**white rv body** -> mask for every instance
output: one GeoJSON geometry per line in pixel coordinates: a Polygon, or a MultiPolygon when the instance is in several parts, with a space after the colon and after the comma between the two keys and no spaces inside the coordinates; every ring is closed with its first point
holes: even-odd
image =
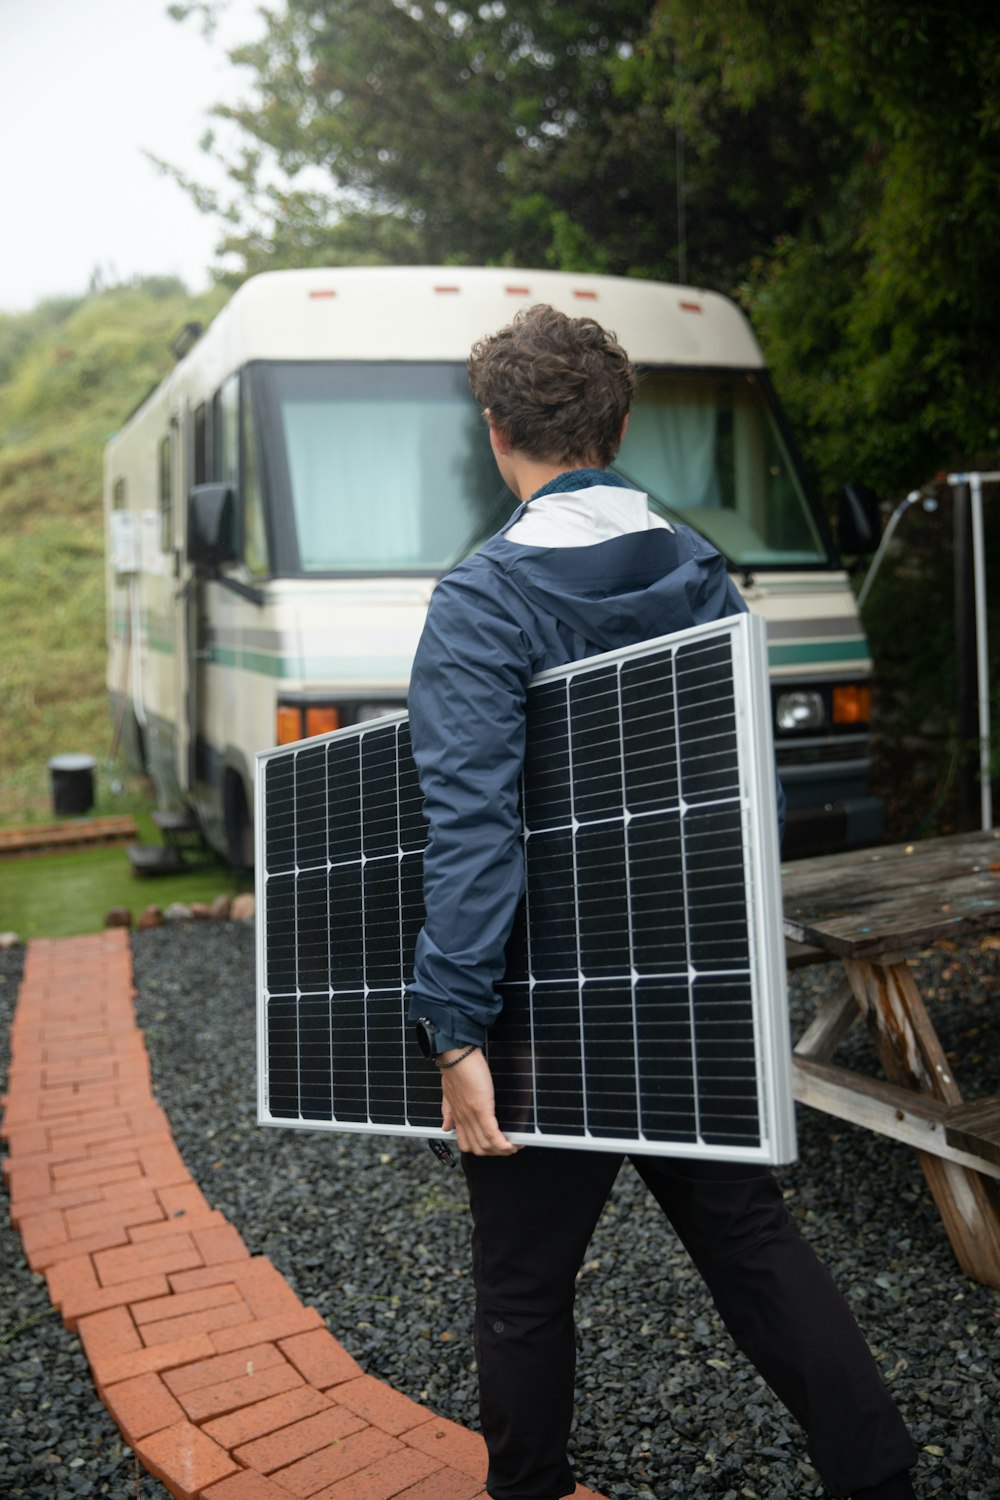
{"type": "Polygon", "coordinates": [[[404,706],[410,667],[435,579],[504,520],[516,504],[495,478],[485,430],[463,378],[471,343],[509,322],[519,307],[545,301],[571,315],[590,315],[615,332],[645,376],[618,467],[668,515],[700,529],[727,556],[750,607],[768,621],[771,677],[779,716],[775,739],[790,809],[789,834],[800,850],[871,842],[880,832],[880,805],[867,794],[867,701],[872,665],[854,599],[815,502],[807,495],[751,329],[735,304],[711,292],[638,280],[541,271],[424,267],[281,271],[250,279],[107,447],[105,485],[108,534],[108,687],[130,754],[153,776],[162,808],[193,813],[210,844],[237,864],[252,858],[253,756],[282,739],[326,730],[404,706]],[[208,514],[228,544],[215,560],[202,532],[208,514]]]}

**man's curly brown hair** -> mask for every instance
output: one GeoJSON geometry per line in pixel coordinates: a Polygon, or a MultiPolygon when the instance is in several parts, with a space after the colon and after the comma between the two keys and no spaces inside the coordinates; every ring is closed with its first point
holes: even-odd
{"type": "Polygon", "coordinates": [[[613,334],[589,317],[572,318],[543,303],[521,310],[510,325],[474,344],[468,362],[469,384],[476,400],[514,447],[535,459],[609,466],[619,446],[623,421],[629,410],[636,386],[636,373],[626,353],[613,334]]]}

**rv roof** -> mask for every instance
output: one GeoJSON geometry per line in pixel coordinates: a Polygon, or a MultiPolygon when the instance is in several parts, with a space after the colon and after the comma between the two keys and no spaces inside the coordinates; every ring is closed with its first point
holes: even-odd
{"type": "Polygon", "coordinates": [[[499,268],[379,267],[290,270],[264,273],[243,284],[200,346],[221,336],[225,349],[212,351],[231,371],[252,359],[465,360],[473,340],[508,323],[519,307],[545,301],[572,315],[591,315],[614,331],[637,363],[759,368],[764,360],[747,322],[733,303],[720,295],[692,288],[617,277],[499,268]]]}

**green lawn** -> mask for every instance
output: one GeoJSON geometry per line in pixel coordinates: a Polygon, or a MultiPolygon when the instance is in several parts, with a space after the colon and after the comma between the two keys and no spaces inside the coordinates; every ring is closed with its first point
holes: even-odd
{"type": "Polygon", "coordinates": [[[172,902],[210,901],[219,894],[252,889],[252,877],[237,877],[231,869],[221,865],[163,877],[138,877],[133,874],[122,846],[0,860],[0,931],[14,931],[23,939],[79,935],[101,930],[107,911],[116,906],[127,907],[135,918],[149,904],[165,907],[172,902]]]}

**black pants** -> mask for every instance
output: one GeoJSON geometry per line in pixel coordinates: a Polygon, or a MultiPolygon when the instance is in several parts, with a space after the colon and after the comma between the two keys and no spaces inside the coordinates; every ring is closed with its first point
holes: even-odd
{"type": "MultiPolygon", "coordinates": [[[[806,1431],[810,1458],[833,1496],[874,1485],[916,1463],[916,1450],[882,1382],[862,1335],[828,1274],[798,1233],[771,1172],[757,1167],[637,1156],[634,1163],[697,1266],[731,1335],[806,1431]]],[[[574,1401],[575,1341],[573,1310],[576,1275],[623,1158],[614,1154],[529,1147],[509,1159],[462,1156],[472,1207],[477,1353],[483,1429],[489,1452],[488,1492],[496,1500],[555,1500],[573,1493],[574,1479],[566,1454],[574,1401]]]]}

